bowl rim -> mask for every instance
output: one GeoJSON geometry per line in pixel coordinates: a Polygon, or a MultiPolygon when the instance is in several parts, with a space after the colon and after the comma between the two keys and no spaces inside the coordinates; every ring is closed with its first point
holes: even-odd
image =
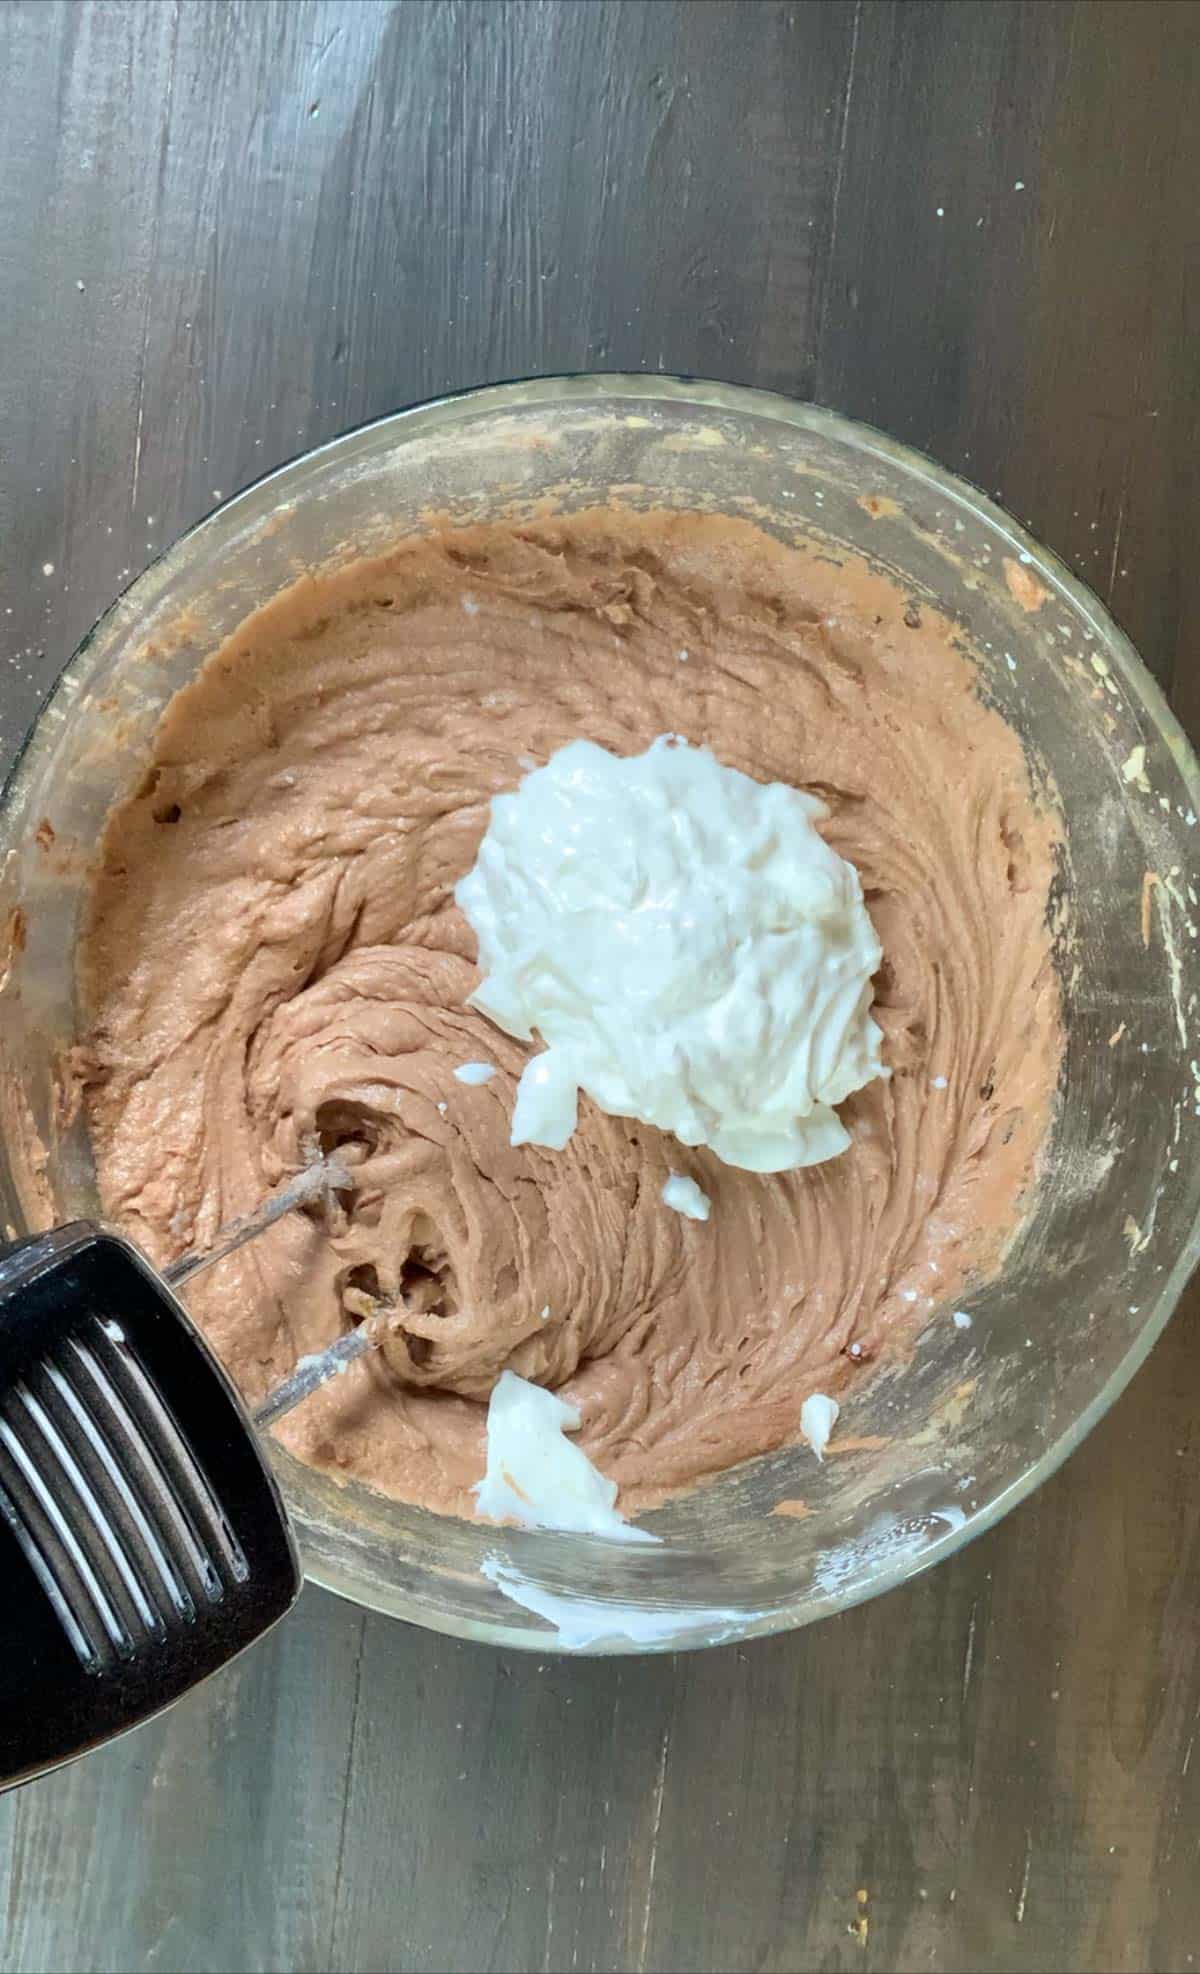
{"type": "MultiPolygon", "coordinates": [[[[360,445],[394,434],[399,442],[458,410],[483,413],[544,408],[593,400],[614,405],[649,400],[752,416],[839,441],[904,470],[984,523],[1017,558],[1049,583],[1090,630],[1106,663],[1116,668],[1136,705],[1164,740],[1196,810],[1200,813],[1200,765],[1189,737],[1130,640],[1094,590],[1004,508],[971,481],[869,423],[817,403],[765,389],[682,373],[604,370],[542,373],[440,393],[356,424],[266,470],[185,528],[122,588],[84,634],[43,695],[0,783],[0,813],[19,803],[35,764],[35,743],[48,715],[85,669],[91,648],[121,610],[164,587],[198,537],[233,523],[241,528],[264,503],[283,504],[290,482],[360,445]]],[[[1200,1206],[1185,1241],[1162,1277],[1136,1336],[1099,1390],[1010,1485],[967,1516],[962,1525],[881,1567],[865,1580],[814,1598],[812,1590],[708,1634],[701,1626],[690,1633],[682,1611],[680,1633],[648,1644],[617,1638],[578,1651],[562,1646],[558,1632],[432,1611],[397,1593],[389,1599],[373,1596],[348,1573],[301,1555],[306,1579],[368,1610],[408,1620],[444,1634],[513,1649],[578,1656],[619,1656],[676,1651],[773,1635],[855,1607],[917,1577],[995,1526],[1056,1472],[1124,1392],[1168,1324],[1200,1256],[1200,1206]]]]}

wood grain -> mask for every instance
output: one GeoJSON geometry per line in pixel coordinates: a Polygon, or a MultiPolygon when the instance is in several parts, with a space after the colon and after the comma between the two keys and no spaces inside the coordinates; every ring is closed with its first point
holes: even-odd
{"type": "MultiPolygon", "coordinates": [[[[55,669],[101,607],[174,533],[264,469],[358,421],[425,395],[508,375],[596,366],[698,371],[818,397],[914,441],[1002,497],[1108,598],[1193,729],[1200,729],[1198,607],[1200,8],[1148,0],[735,2],[356,0],[11,0],[0,12],[0,741],[11,752],[55,669]]],[[[1144,1373],[1068,1467],[1013,1518],[923,1581],[805,1634],[674,1661],[544,1663],[450,1642],[363,1615],[315,1591],[260,1650],[134,1737],[0,1803],[0,1967],[28,1974],[67,1969],[1181,1969],[1200,1953],[1200,1573],[1199,1300],[1193,1291],[1144,1373]]]]}

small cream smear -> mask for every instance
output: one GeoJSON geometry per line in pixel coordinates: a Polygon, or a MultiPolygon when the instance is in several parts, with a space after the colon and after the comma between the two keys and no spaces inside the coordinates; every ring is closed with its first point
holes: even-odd
{"type": "Polygon", "coordinates": [[[823,1462],[825,1451],[834,1425],[840,1413],[840,1406],[836,1400],[822,1393],[814,1393],[805,1399],[801,1409],[800,1420],[801,1434],[808,1442],[819,1462],[823,1462]]]}
{"type": "Polygon", "coordinates": [[[840,1154],[850,1139],[833,1106],[881,1074],[880,1031],[870,1015],[871,978],[882,957],[855,869],[827,845],[814,825],[829,815],[819,799],[778,782],[763,785],[670,734],[636,757],[619,758],[587,740],[569,742],[511,792],[495,798],[476,864],[456,888],[456,900],[478,937],[482,981],[470,1001],[509,1035],[546,1044],[520,1078],[510,1140],[562,1150],[575,1128],[580,1088],[604,1111],[658,1126],[688,1145],[707,1145],[731,1166],[765,1173],[812,1165],[840,1154]]]}
{"type": "Polygon", "coordinates": [[[486,1557],[479,1572],[506,1598],[546,1620],[556,1630],[558,1646],[565,1651],[585,1651],[605,1640],[623,1638],[648,1649],[678,1638],[681,1644],[695,1641],[696,1629],[703,1630],[713,1643],[742,1629],[763,1613],[729,1608],[665,1609],[567,1597],[528,1578],[496,1556],[486,1557]]]}
{"type": "Polygon", "coordinates": [[[480,1061],[472,1061],[457,1066],[453,1072],[456,1079],[466,1085],[484,1085],[497,1073],[495,1065],[480,1061]]]}
{"type": "Polygon", "coordinates": [[[689,1177],[672,1172],[662,1188],[661,1196],[665,1204],[685,1217],[700,1221],[708,1221],[710,1213],[710,1200],[696,1182],[689,1177]]]}
{"type": "Polygon", "coordinates": [[[626,1522],[614,1508],[618,1485],[606,1479],[564,1434],[578,1430],[582,1420],[578,1410],[554,1394],[505,1369],[491,1393],[487,1422],[487,1462],[485,1476],[474,1488],[479,1515],[498,1521],[515,1521],[524,1526],[592,1534],[626,1542],[653,1543],[660,1539],[626,1522]]]}

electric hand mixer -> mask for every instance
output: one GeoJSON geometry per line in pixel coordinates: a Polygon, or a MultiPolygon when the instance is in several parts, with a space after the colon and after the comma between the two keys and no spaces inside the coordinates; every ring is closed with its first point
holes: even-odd
{"type": "Polygon", "coordinates": [[[296,1208],[353,1181],[334,1156],[304,1171],[247,1218],[224,1230],[208,1250],[187,1254],[160,1274],[129,1240],[88,1222],[77,1222],[0,1250],[0,1569],[8,1615],[0,1664],[0,1790],[46,1771],[155,1714],[251,1644],[292,1607],[303,1581],[286,1513],[255,1429],[267,1426],[380,1340],[397,1311],[382,1309],[297,1368],[250,1416],[226,1373],[188,1318],[173,1290],[296,1208]]]}

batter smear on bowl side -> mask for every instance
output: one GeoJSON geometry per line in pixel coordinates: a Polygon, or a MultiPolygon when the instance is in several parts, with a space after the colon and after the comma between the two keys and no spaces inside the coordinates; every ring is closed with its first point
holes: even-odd
{"type": "Polygon", "coordinates": [[[431,1508],[469,1515],[484,1468],[487,1400],[504,1370],[554,1390],[581,1418],[576,1444],[619,1489],[625,1515],[800,1434],[803,1401],[818,1392],[849,1403],[856,1383],[993,1267],[1024,1214],[1051,1111],[1063,1040],[1047,910],[1058,834],[1054,813],[1035,799],[1018,737],[984,701],[953,627],[860,560],[786,546],[740,520],[604,508],[553,520],[431,532],[331,573],[304,578],[249,618],[166,708],[141,785],[106,826],[79,956],[91,1131],[106,1213],[164,1263],[323,1149],[341,1147],[358,1187],[329,1213],[290,1217],[196,1285],[195,1314],[251,1400],[384,1298],[407,1309],[397,1336],[282,1422],[280,1436],[302,1459],[431,1508]],[[761,783],[781,782],[820,798],[826,843],[855,867],[881,952],[872,1007],[887,1070],[836,1106],[850,1145],[826,1162],[778,1173],[747,1171],[579,1096],[578,1123],[560,1150],[510,1142],[516,1087],[532,1051],[467,1003],[480,981],[475,937],[453,895],[475,861],[493,800],[574,740],[629,757],[674,734],[761,783]],[[672,1175],[692,1181],[710,1204],[702,1221],[663,1203],[672,1175]]]}

